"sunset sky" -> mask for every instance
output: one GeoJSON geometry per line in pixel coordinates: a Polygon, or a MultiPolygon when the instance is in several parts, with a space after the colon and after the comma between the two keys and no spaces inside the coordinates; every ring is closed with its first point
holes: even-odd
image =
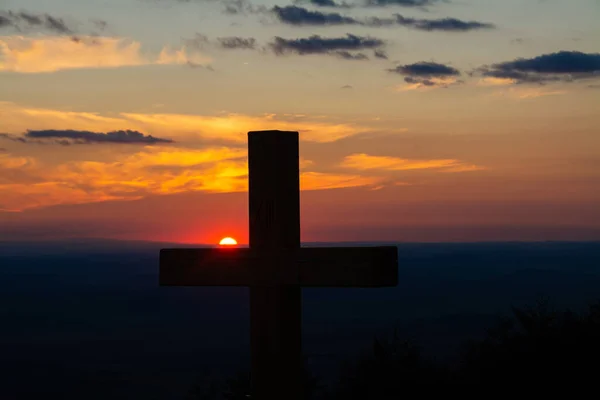
{"type": "Polygon", "coordinates": [[[212,243],[226,235],[247,242],[247,131],[278,128],[301,132],[302,241],[464,241],[497,240],[600,240],[600,0],[255,0],[0,0],[0,240],[81,237],[212,243]]]}

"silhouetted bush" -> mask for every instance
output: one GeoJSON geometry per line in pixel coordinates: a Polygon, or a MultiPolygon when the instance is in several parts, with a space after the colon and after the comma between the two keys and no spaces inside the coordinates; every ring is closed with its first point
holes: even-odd
{"type": "MultiPolygon", "coordinates": [[[[355,360],[342,364],[339,380],[328,393],[320,392],[322,398],[334,400],[384,400],[399,399],[407,394],[407,387],[414,386],[436,388],[453,385],[485,385],[489,387],[515,387],[575,383],[583,385],[594,383],[599,371],[597,361],[600,357],[600,303],[590,306],[585,312],[557,311],[550,308],[547,303],[541,303],[533,307],[525,308],[512,308],[513,316],[501,319],[498,325],[489,330],[484,339],[470,342],[466,345],[458,363],[452,367],[441,366],[423,357],[421,349],[413,343],[402,340],[397,331],[388,338],[374,340],[372,349],[355,360]]],[[[225,397],[195,397],[194,400],[229,400],[248,399],[249,387],[249,376],[228,382],[225,397]]],[[[314,378],[307,374],[307,398],[312,398],[320,387],[314,378]]]]}
{"type": "Polygon", "coordinates": [[[497,384],[510,382],[511,385],[536,385],[551,382],[588,382],[597,375],[599,369],[595,366],[600,354],[600,305],[592,305],[586,312],[579,314],[569,311],[558,311],[550,309],[547,304],[543,303],[536,307],[524,309],[513,308],[513,318],[504,320],[494,329],[490,331],[484,340],[470,343],[463,355],[460,367],[461,381],[465,383],[497,384]]]}

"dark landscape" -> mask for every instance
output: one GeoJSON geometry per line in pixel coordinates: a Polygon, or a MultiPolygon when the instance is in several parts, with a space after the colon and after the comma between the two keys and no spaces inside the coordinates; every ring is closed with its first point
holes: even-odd
{"type": "MultiPolygon", "coordinates": [[[[0,242],[0,315],[1,319],[0,344],[3,399],[41,398],[82,399],[185,399],[195,387],[211,380],[235,375],[249,366],[249,316],[247,288],[186,288],[158,287],[158,250],[174,244],[79,239],[72,241],[33,243],[0,242]]],[[[378,289],[303,289],[303,325],[304,351],[309,369],[325,382],[335,381],[341,361],[353,359],[371,347],[375,336],[388,336],[395,330],[400,337],[418,343],[426,356],[442,364],[453,364],[466,341],[479,339],[504,316],[511,314],[511,306],[523,307],[545,302],[557,309],[583,310],[600,297],[600,242],[560,242],[514,243],[425,244],[397,243],[399,258],[399,287],[378,289]]],[[[334,245],[376,245],[372,243],[340,243],[334,245]]],[[[308,243],[303,246],[329,245],[308,243]]]]}

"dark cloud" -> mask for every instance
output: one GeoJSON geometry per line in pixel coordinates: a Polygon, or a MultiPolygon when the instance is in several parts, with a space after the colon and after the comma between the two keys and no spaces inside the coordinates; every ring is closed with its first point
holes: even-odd
{"type": "Polygon", "coordinates": [[[252,4],[249,0],[223,0],[224,8],[223,12],[227,14],[238,15],[245,15],[250,14],[263,13],[268,10],[266,6],[262,5],[256,5],[252,4]]]}
{"type": "Polygon", "coordinates": [[[404,65],[400,65],[393,69],[388,70],[388,71],[412,77],[440,78],[445,77],[457,76],[461,74],[459,70],[449,66],[432,62],[419,62],[417,63],[404,65]]]}
{"type": "Polygon", "coordinates": [[[185,46],[191,49],[198,50],[203,50],[205,46],[206,45],[210,43],[210,41],[208,37],[202,34],[198,33],[197,32],[193,38],[186,38],[182,39],[183,42],[185,46]]]}
{"type": "Polygon", "coordinates": [[[416,8],[425,8],[432,5],[445,1],[446,0],[366,0],[366,4],[369,6],[398,6],[416,8]]]}
{"type": "Polygon", "coordinates": [[[466,31],[486,29],[491,29],[496,28],[494,24],[475,21],[464,21],[454,18],[432,19],[431,20],[425,19],[406,18],[399,14],[395,14],[396,20],[399,25],[405,26],[420,30],[431,31],[465,32],[466,31]]]}
{"type": "Polygon", "coordinates": [[[227,49],[255,49],[256,45],[256,38],[228,37],[222,37],[217,39],[219,43],[220,47],[227,49]]]}
{"type": "Polygon", "coordinates": [[[280,21],[292,25],[338,25],[359,24],[359,22],[353,18],[344,16],[338,13],[325,13],[317,11],[311,11],[301,7],[293,6],[287,6],[283,7],[275,6],[272,11],[280,21]]]}
{"type": "Polygon", "coordinates": [[[454,18],[430,19],[418,19],[405,17],[399,14],[394,14],[394,18],[386,18],[372,17],[367,19],[363,24],[368,26],[379,27],[397,25],[403,26],[414,29],[426,31],[466,32],[474,30],[491,29],[496,28],[493,24],[475,21],[465,21],[454,18]]]}
{"type": "Polygon", "coordinates": [[[24,11],[16,12],[10,11],[4,12],[0,11],[0,28],[6,28],[11,27],[19,31],[25,31],[33,29],[43,29],[54,33],[63,34],[73,34],[75,30],[68,26],[64,20],[60,18],[54,17],[48,14],[36,14],[24,11]]]}
{"type": "Polygon", "coordinates": [[[301,55],[316,54],[327,54],[348,59],[363,59],[367,58],[363,53],[353,54],[348,52],[369,49],[376,49],[384,45],[384,41],[376,38],[359,36],[348,34],[344,37],[327,38],[317,35],[313,35],[307,38],[291,39],[285,39],[281,37],[275,37],[273,42],[269,45],[276,55],[282,55],[292,53],[301,55]]]}
{"type": "Polygon", "coordinates": [[[337,2],[333,0],[297,0],[293,2],[295,3],[293,4],[310,4],[317,7],[341,8],[348,8],[352,7],[352,5],[344,2],[340,3],[337,2]]]}
{"type": "Polygon", "coordinates": [[[345,85],[340,88],[342,89],[351,89],[354,87],[350,85],[345,85]]]}
{"type": "Polygon", "coordinates": [[[374,52],[374,56],[377,58],[384,59],[388,59],[387,53],[383,50],[375,50],[374,52]]]}
{"type": "Polygon", "coordinates": [[[363,53],[351,53],[347,51],[338,51],[330,53],[332,54],[346,60],[367,60],[368,56],[363,53]]]}
{"type": "Polygon", "coordinates": [[[13,24],[12,19],[9,18],[5,15],[0,14],[0,28],[10,27],[14,25],[13,24]]]}
{"type": "Polygon", "coordinates": [[[379,27],[402,26],[425,31],[467,32],[472,30],[489,29],[494,28],[493,24],[486,23],[475,21],[464,21],[453,18],[433,19],[422,19],[408,18],[396,13],[392,18],[385,18],[373,17],[361,20],[342,15],[336,12],[329,12],[313,11],[302,7],[294,6],[287,6],[283,7],[275,6],[271,10],[280,21],[286,24],[298,26],[316,26],[339,25],[362,25],[372,27],[379,27]]]}
{"type": "Polygon", "coordinates": [[[461,75],[460,71],[452,67],[442,64],[431,62],[419,62],[417,63],[404,65],[400,65],[393,69],[389,69],[388,71],[400,74],[405,76],[404,81],[410,84],[415,84],[427,87],[441,87],[445,88],[452,84],[460,83],[462,82],[452,78],[461,75]],[[444,78],[451,78],[448,80],[444,81],[444,78]]]}
{"type": "Polygon", "coordinates": [[[92,19],[91,21],[95,27],[102,31],[103,31],[107,28],[108,24],[106,21],[97,19],[92,19]]]}
{"type": "Polygon", "coordinates": [[[112,143],[119,144],[144,144],[173,143],[173,140],[153,137],[152,135],[145,135],[141,132],[129,130],[112,131],[105,133],[101,133],[88,131],[68,130],[28,130],[24,135],[20,136],[5,134],[0,134],[0,138],[26,143],[51,144],[69,145],[74,144],[112,143]]]}
{"type": "Polygon", "coordinates": [[[415,84],[419,84],[430,87],[436,86],[435,82],[429,79],[421,78],[409,77],[405,77],[404,80],[406,83],[415,84]]]}
{"type": "Polygon", "coordinates": [[[520,83],[542,83],[556,81],[571,81],[588,78],[600,77],[600,53],[586,53],[575,51],[561,51],[530,58],[521,58],[511,61],[499,63],[488,66],[481,67],[479,71],[484,76],[497,78],[512,79],[520,83]]]}

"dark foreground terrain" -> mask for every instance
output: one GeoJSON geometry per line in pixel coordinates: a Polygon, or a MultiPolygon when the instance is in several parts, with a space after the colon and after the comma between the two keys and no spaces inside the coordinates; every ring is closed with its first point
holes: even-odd
{"type": "MultiPolygon", "coordinates": [[[[47,244],[0,243],[0,399],[36,398],[87,399],[182,399],[206,376],[215,377],[231,375],[248,364],[248,291],[238,288],[158,288],[158,250],[161,244],[85,241],[47,244]]],[[[304,289],[304,342],[308,366],[316,374],[330,380],[336,375],[341,361],[353,357],[371,346],[375,335],[386,335],[395,329],[402,338],[418,341],[427,356],[443,364],[455,362],[461,345],[467,340],[480,338],[515,306],[531,305],[545,298],[556,308],[581,310],[600,297],[600,243],[499,243],[495,244],[399,244],[400,280],[398,287],[387,289],[304,289]]]]}

